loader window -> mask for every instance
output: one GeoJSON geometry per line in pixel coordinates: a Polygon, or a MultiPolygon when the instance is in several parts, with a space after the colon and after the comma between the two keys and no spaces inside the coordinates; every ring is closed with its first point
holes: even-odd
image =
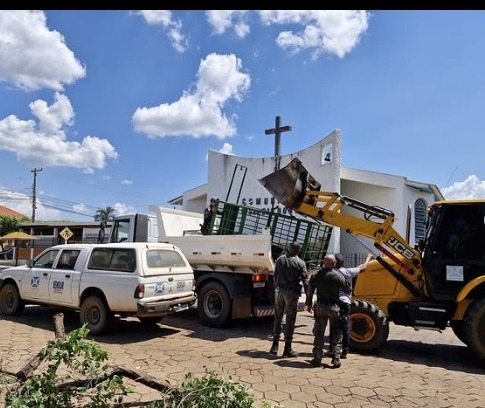
{"type": "Polygon", "coordinates": [[[446,257],[456,259],[482,259],[485,248],[485,229],[483,208],[479,206],[463,205],[453,207],[449,207],[445,214],[444,223],[445,227],[441,242],[443,254],[446,257]]]}

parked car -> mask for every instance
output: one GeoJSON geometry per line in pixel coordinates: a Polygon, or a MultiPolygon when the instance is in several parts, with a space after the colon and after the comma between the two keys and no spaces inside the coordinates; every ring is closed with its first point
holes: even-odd
{"type": "Polygon", "coordinates": [[[14,248],[12,247],[0,251],[0,259],[6,260],[10,260],[13,259],[14,252],[14,248]]]}
{"type": "Polygon", "coordinates": [[[54,246],[45,250],[32,261],[27,261],[27,265],[5,268],[0,274],[0,313],[9,316],[21,313],[25,304],[53,305],[79,310],[81,324],[87,324],[91,334],[99,334],[108,330],[111,322],[116,314],[122,317],[135,316],[144,324],[154,325],[160,321],[163,316],[187,309],[195,303],[196,299],[193,270],[181,250],[176,246],[165,243],[119,243],[115,244],[66,244],[54,246]]]}

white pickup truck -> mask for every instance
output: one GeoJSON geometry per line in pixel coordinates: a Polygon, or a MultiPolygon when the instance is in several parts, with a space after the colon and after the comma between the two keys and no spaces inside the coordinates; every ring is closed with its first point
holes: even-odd
{"type": "Polygon", "coordinates": [[[4,269],[0,276],[0,313],[9,316],[21,313],[26,304],[53,305],[79,310],[81,324],[87,324],[91,334],[99,334],[108,330],[116,313],[122,317],[135,316],[144,324],[154,325],[160,321],[163,316],[183,310],[194,304],[196,299],[193,269],[180,249],[176,245],[160,243],[118,243],[116,244],[67,244],[54,246],[47,249],[26,265],[4,269]]]}

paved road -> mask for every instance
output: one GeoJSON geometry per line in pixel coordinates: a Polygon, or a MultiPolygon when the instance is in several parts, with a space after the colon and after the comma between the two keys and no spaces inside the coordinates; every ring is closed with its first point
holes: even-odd
{"type": "MultiPolygon", "coordinates": [[[[285,408],[368,407],[461,407],[466,408],[485,407],[485,365],[475,361],[466,348],[448,328],[442,333],[431,331],[416,331],[411,328],[392,326],[388,343],[378,355],[349,355],[340,369],[314,368],[310,364],[313,337],[311,333],[312,317],[306,311],[298,314],[294,348],[301,355],[295,359],[285,359],[269,355],[272,317],[241,321],[224,330],[204,327],[198,320],[194,309],[164,319],[157,329],[144,329],[136,319],[117,320],[113,334],[96,337],[97,341],[108,351],[112,364],[123,364],[142,371],[154,377],[167,380],[174,385],[182,381],[186,373],[203,374],[208,370],[250,385],[257,402],[268,401],[273,405],[280,404],[285,408]]],[[[51,316],[59,310],[51,308],[28,306],[22,316],[0,319],[0,366],[15,372],[48,341],[53,338],[53,326],[51,316]]],[[[138,385],[135,392],[128,401],[149,401],[157,398],[157,393],[138,385]]],[[[64,319],[67,332],[78,327],[78,316],[67,312],[64,319]]]]}

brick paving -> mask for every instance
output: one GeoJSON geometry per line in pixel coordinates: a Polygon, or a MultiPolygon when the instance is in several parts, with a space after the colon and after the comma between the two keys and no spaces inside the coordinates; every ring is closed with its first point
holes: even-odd
{"type": "MultiPolygon", "coordinates": [[[[339,369],[311,367],[310,362],[313,337],[311,333],[313,318],[306,311],[298,314],[293,348],[300,353],[298,358],[286,359],[270,355],[272,317],[239,321],[224,329],[209,328],[199,323],[195,309],[163,318],[158,328],[146,329],[134,318],[118,320],[111,334],[94,338],[108,351],[111,363],[130,367],[176,385],[182,381],[187,373],[203,375],[207,370],[249,385],[258,404],[264,401],[287,408],[370,407],[444,407],[485,408],[485,364],[477,362],[450,329],[440,332],[420,330],[392,325],[388,342],[378,355],[364,355],[350,354],[339,369]]],[[[53,335],[52,315],[59,309],[31,306],[20,316],[0,319],[0,366],[14,372],[21,368],[53,335]]],[[[128,402],[142,402],[157,399],[158,393],[141,385],[128,382],[137,391],[129,396],[128,402]]],[[[64,319],[67,332],[79,326],[77,314],[68,311],[64,319]]]]}

